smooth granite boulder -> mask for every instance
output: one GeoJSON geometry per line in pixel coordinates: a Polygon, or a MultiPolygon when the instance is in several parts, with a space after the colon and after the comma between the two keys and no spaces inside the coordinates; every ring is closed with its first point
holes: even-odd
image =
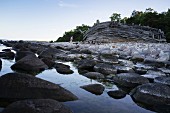
{"type": "Polygon", "coordinates": [[[113,78],[114,83],[124,87],[131,88],[133,88],[139,85],[149,83],[149,80],[147,78],[143,77],[138,74],[134,73],[120,73],[122,74],[118,74],[115,76],[113,78]]]}
{"type": "Polygon", "coordinates": [[[37,57],[32,55],[27,55],[29,56],[26,56],[18,61],[14,64],[11,66],[11,68],[12,70],[23,71],[30,73],[37,73],[42,71],[48,68],[48,66],[41,60],[37,57]]]}
{"type": "Polygon", "coordinates": [[[69,91],[56,84],[37,78],[31,75],[18,73],[9,73],[0,77],[0,92],[1,90],[0,97],[0,104],[5,104],[2,106],[8,105],[9,103],[21,100],[28,99],[53,99],[59,101],[65,102],[66,101],[71,101],[79,99],[73,94],[69,91]]]}
{"type": "Polygon", "coordinates": [[[101,95],[103,92],[105,88],[103,85],[99,84],[90,84],[88,85],[80,86],[80,88],[81,88],[92,93],[96,95],[101,95]]]}

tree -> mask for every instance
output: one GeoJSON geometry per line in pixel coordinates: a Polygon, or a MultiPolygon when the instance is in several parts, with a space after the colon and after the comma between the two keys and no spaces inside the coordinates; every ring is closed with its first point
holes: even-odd
{"type": "Polygon", "coordinates": [[[110,18],[112,20],[110,21],[115,21],[120,22],[121,18],[121,14],[115,13],[113,13],[110,18]]]}
{"type": "Polygon", "coordinates": [[[83,35],[90,27],[86,25],[82,24],[81,26],[76,26],[76,29],[74,29],[64,33],[63,36],[64,37],[59,37],[57,41],[58,42],[69,42],[71,37],[73,37],[73,41],[82,41],[83,39],[83,35]]]}

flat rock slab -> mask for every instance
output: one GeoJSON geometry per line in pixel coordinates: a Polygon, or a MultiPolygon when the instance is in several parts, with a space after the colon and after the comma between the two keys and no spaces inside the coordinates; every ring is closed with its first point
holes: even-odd
{"type": "Polygon", "coordinates": [[[9,73],[0,77],[0,92],[1,90],[0,97],[0,102],[9,103],[20,100],[27,99],[53,99],[59,101],[71,101],[79,99],[73,94],[69,91],[56,84],[37,78],[31,75],[18,73],[9,73]]]}
{"type": "Polygon", "coordinates": [[[141,103],[148,105],[169,105],[169,112],[170,110],[170,87],[169,87],[166,85],[158,83],[147,83],[149,84],[145,84],[137,87],[133,90],[132,91],[130,94],[135,101],[141,103]]]}
{"type": "Polygon", "coordinates": [[[50,99],[31,99],[33,100],[28,100],[18,101],[11,104],[0,113],[73,113],[70,109],[61,103],[57,101],[50,99]]]}
{"type": "Polygon", "coordinates": [[[138,74],[134,73],[120,73],[122,74],[118,74],[115,76],[113,78],[114,83],[115,83],[121,86],[129,88],[133,88],[139,85],[149,83],[149,80],[143,77],[138,74]]]}
{"type": "Polygon", "coordinates": [[[37,57],[35,56],[30,55],[26,56],[18,61],[16,63],[11,66],[11,68],[12,70],[25,71],[29,73],[38,72],[42,71],[48,68],[48,66],[41,60],[37,57]]]}
{"type": "Polygon", "coordinates": [[[96,95],[101,95],[103,92],[105,88],[103,85],[99,84],[90,84],[88,85],[80,86],[80,88],[84,89],[96,95]]]}

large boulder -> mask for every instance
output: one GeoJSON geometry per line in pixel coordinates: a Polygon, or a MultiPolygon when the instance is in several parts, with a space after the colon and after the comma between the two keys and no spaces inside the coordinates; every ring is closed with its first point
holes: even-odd
{"type": "Polygon", "coordinates": [[[103,74],[107,75],[112,74],[116,74],[117,72],[117,70],[113,65],[104,63],[99,63],[94,66],[94,70],[103,74]]]}
{"type": "Polygon", "coordinates": [[[41,60],[50,68],[54,67],[55,65],[55,61],[47,58],[42,58],[41,60]]]}
{"type": "Polygon", "coordinates": [[[85,90],[90,92],[96,95],[101,95],[103,92],[105,88],[103,85],[99,84],[90,84],[88,85],[80,86],[80,88],[85,89],[85,90]]]}
{"type": "Polygon", "coordinates": [[[104,77],[104,75],[100,73],[96,72],[88,72],[82,75],[84,76],[91,79],[103,79],[104,77]]]}
{"type": "Polygon", "coordinates": [[[113,78],[114,83],[115,83],[121,86],[129,88],[133,88],[139,85],[149,83],[148,79],[146,79],[146,78],[139,75],[140,74],[132,73],[120,73],[122,74],[118,74],[115,76],[113,78]]]}
{"type": "Polygon", "coordinates": [[[15,61],[17,61],[23,58],[24,57],[29,55],[36,56],[33,52],[29,51],[17,51],[16,55],[15,56],[15,61]]]}
{"type": "Polygon", "coordinates": [[[31,100],[24,100],[15,102],[11,104],[0,113],[73,113],[70,109],[61,103],[57,101],[50,99],[31,99],[33,100],[29,99],[31,100]]]}
{"type": "Polygon", "coordinates": [[[26,56],[18,61],[16,63],[11,66],[11,69],[20,71],[24,71],[29,73],[33,73],[36,72],[34,73],[38,72],[37,73],[42,71],[48,68],[48,66],[41,60],[37,57],[32,55],[27,55],[29,56],[26,56]]]}
{"type": "Polygon", "coordinates": [[[137,87],[133,90],[132,91],[130,94],[135,102],[146,105],[147,106],[153,107],[152,108],[152,109],[154,108],[155,110],[159,110],[158,112],[165,113],[169,113],[170,111],[170,87],[169,87],[166,85],[158,83],[147,83],[149,84],[145,84],[137,87]],[[161,112],[160,109],[162,110],[161,112]],[[164,108],[162,109],[160,108],[164,108]]]}
{"type": "Polygon", "coordinates": [[[71,101],[79,99],[73,94],[69,91],[56,84],[37,78],[31,75],[18,73],[9,73],[0,77],[0,92],[1,90],[0,97],[0,101],[6,105],[9,103],[20,100],[27,99],[53,99],[59,101],[71,101]]]}

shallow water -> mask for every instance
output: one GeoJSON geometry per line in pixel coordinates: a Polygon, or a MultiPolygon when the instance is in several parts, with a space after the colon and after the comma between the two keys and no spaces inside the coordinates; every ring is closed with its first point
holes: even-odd
{"type": "MultiPolygon", "coordinates": [[[[153,112],[140,107],[135,104],[129,95],[122,99],[114,99],[110,97],[107,95],[107,91],[114,90],[118,89],[117,88],[117,86],[113,84],[109,83],[105,84],[101,83],[99,84],[103,84],[105,87],[106,88],[102,95],[97,96],[80,88],[80,86],[95,83],[99,83],[98,81],[92,80],[85,77],[79,74],[73,63],[69,62],[65,62],[63,63],[69,65],[74,72],[73,74],[65,75],[57,73],[57,72],[55,69],[47,70],[44,71],[36,76],[36,77],[52,82],[56,84],[60,84],[63,87],[67,89],[76,95],[76,96],[80,99],[76,101],[66,102],[63,103],[73,110],[74,113],[153,113],[153,112]]],[[[3,62],[2,69],[0,72],[0,76],[6,73],[12,72],[12,69],[11,71],[10,66],[16,61],[12,60],[6,60],[2,59],[2,64],[3,62]]],[[[5,47],[1,45],[0,48],[0,50],[5,47]]],[[[0,112],[2,109],[3,108],[0,108],[0,112]]]]}

